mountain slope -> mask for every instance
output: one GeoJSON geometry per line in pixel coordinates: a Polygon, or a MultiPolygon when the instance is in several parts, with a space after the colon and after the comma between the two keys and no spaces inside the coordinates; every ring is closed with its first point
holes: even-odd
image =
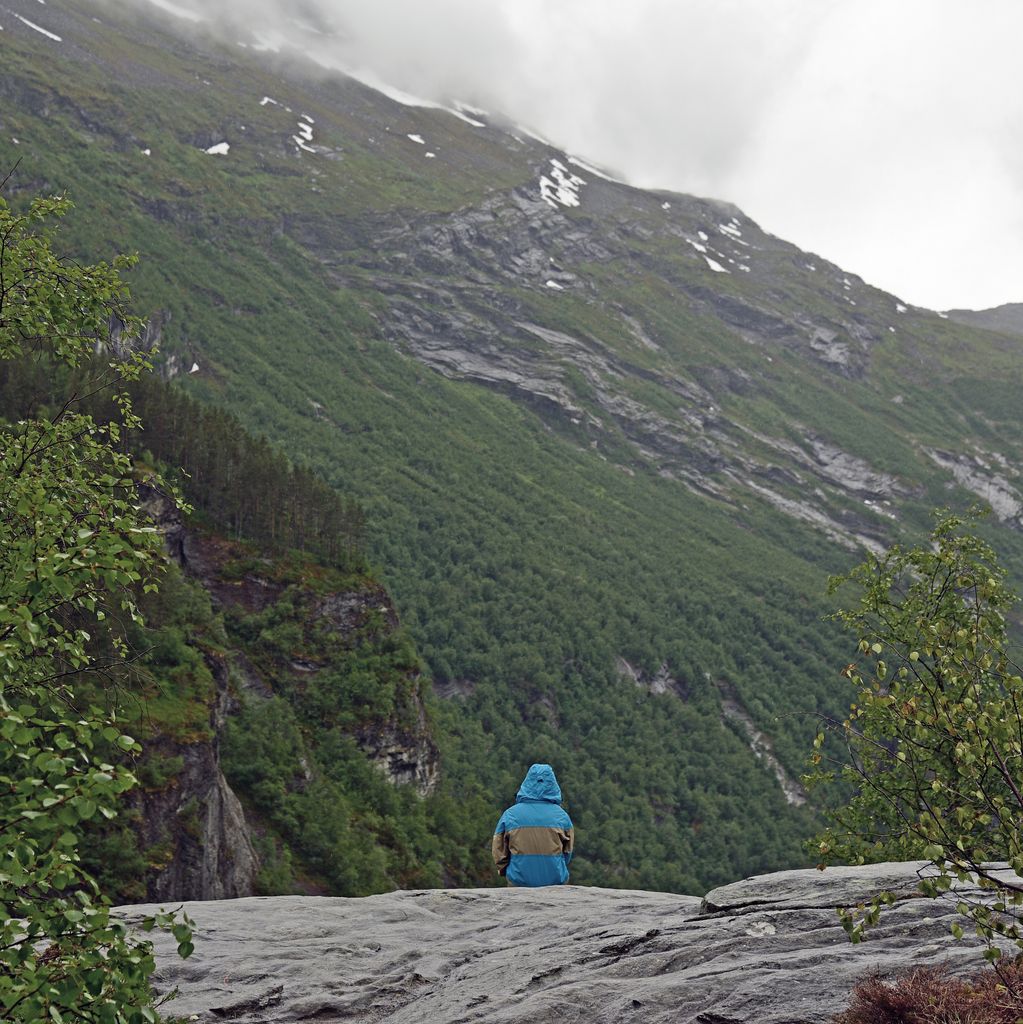
{"type": "Polygon", "coordinates": [[[1023,334],[1023,303],[1007,303],[996,307],[980,311],[956,309],[948,310],[948,316],[955,321],[969,325],[978,326],[1003,333],[1017,336],[1023,334]]]}
{"type": "MultiPolygon", "coordinates": [[[[415,884],[440,884],[452,866],[472,862],[460,822],[475,810],[436,782],[438,758],[419,657],[399,624],[389,594],[367,573],[361,544],[362,512],[265,442],[248,435],[232,415],[197,403],[172,385],[147,377],[126,387],[146,429],[130,426],[118,435],[133,455],[136,486],[142,509],[162,535],[168,559],[155,592],[140,587],[135,599],[145,619],[126,621],[115,598],[90,627],[94,660],[105,669],[76,676],[70,689],[79,708],[106,705],[143,746],[130,765],[138,781],[115,820],[94,817],[83,841],[83,861],[111,899],[223,899],[265,891],[362,893],[415,884]],[[187,515],[154,480],[160,474],[195,510],[187,515]],[[451,824],[444,830],[429,827],[437,818],[451,824]],[[127,652],[116,646],[121,627],[127,652]]],[[[73,403],[100,423],[121,419],[109,387],[96,387],[106,376],[102,359],[70,370],[30,356],[0,364],[0,425],[46,416],[73,403]]],[[[102,757],[116,762],[127,756],[104,737],[102,757]]]]}
{"type": "MultiPolygon", "coordinates": [[[[1023,564],[1019,483],[1021,339],[970,328],[904,304],[823,260],[768,235],[738,210],[719,202],[629,188],[489,114],[411,105],[300,60],[178,34],[189,26],[73,0],[10,7],[54,37],[4,16],[0,163],[18,166],[18,190],[70,187],[80,208],[71,232],[90,259],[129,247],[141,250],[132,290],[165,351],[164,372],[312,462],[331,483],[367,506],[374,555],[443,697],[444,774],[466,794],[482,794],[496,816],[532,759],[555,762],[581,835],[578,880],[688,890],[796,862],[814,814],[749,745],[762,732],[784,777],[798,776],[816,711],[841,709],[849,643],[822,619],[825,575],[848,566],[860,551],[924,529],[932,506],[984,498],[997,510],[989,530],[1015,570],[1023,564]]],[[[479,869],[491,821],[478,821],[479,869]]]]}

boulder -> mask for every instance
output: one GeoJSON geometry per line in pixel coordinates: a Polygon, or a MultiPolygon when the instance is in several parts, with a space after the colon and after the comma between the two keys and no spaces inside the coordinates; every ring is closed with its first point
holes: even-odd
{"type": "MultiPolygon", "coordinates": [[[[854,982],[873,971],[888,976],[914,966],[943,962],[954,972],[981,966],[976,940],[955,941],[948,928],[956,916],[953,902],[925,899],[915,891],[923,863],[789,871],[756,877],[713,890],[704,897],[571,886],[549,888],[403,891],[355,899],[299,896],[254,898],[185,904],[196,923],[195,954],[185,962],[175,957],[171,938],[158,934],[157,989],[180,993],[165,1009],[173,1017],[204,1022],[392,1022],[396,1024],[463,1024],[471,1021],[575,1024],[688,1024],[821,1024],[845,1006],[854,982]],[[867,900],[884,888],[899,897],[864,943],[850,945],[834,908],[867,900]]],[[[122,917],[135,922],[155,907],[121,907],[122,917]]]]}

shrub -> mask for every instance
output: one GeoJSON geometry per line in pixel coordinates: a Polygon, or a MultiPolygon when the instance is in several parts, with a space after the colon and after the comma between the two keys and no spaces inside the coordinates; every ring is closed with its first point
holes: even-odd
{"type": "Polygon", "coordinates": [[[834,1018],[834,1024],[1016,1024],[1023,1016],[1023,965],[1017,960],[961,978],[951,977],[946,969],[939,967],[918,968],[891,982],[886,982],[876,975],[857,983],[848,1009],[834,1018]]]}
{"type": "MultiPolygon", "coordinates": [[[[932,861],[938,872],[921,880],[920,891],[933,898],[951,891],[956,881],[980,886],[983,899],[956,892],[957,908],[988,942],[984,955],[993,962],[1002,955],[995,936],[1010,937],[1023,950],[1023,763],[1023,680],[1008,633],[1007,614],[1017,601],[991,548],[967,528],[973,519],[942,514],[928,543],[906,550],[896,546],[831,582],[833,588],[850,581],[859,589],[859,600],[835,616],[857,634],[860,658],[842,670],[855,689],[855,701],[844,721],[825,720],[816,740],[812,763],[821,764],[829,735],[839,758],[840,776],[857,789],[849,803],[833,812],[833,823],[812,847],[823,862],[858,863],[922,858],[932,861]],[[1006,860],[1015,874],[1007,875],[991,865],[1006,860]]],[[[841,920],[855,942],[894,899],[882,892],[871,903],[843,913],[841,920]]],[[[830,780],[836,772],[818,769],[811,781],[830,780]]],[[[956,922],[951,931],[961,937],[965,925],[956,922]]]]}
{"type": "MultiPolygon", "coordinates": [[[[138,620],[134,591],[153,588],[161,562],[160,538],[137,505],[131,461],[120,451],[121,428],[138,423],[119,384],[144,371],[145,358],[128,354],[89,386],[114,388],[121,419],[101,426],[79,410],[77,393],[47,418],[25,419],[0,429],[0,1016],[10,1022],[71,1021],[95,1024],[153,1024],[157,1020],[149,978],[155,967],[152,944],[133,936],[111,915],[109,903],[78,852],[89,821],[117,817],[120,796],[137,784],[124,765],[106,760],[108,750],[137,755],[140,746],[122,730],[116,716],[86,702],[74,684],[85,676],[104,680],[128,652],[125,637],[110,620],[138,620]],[[92,656],[89,640],[104,629],[118,658],[108,665],[92,656]]],[[[55,255],[47,222],[68,210],[66,199],[36,199],[24,215],[15,216],[0,198],[0,360],[35,359],[42,365],[76,367],[88,358],[127,296],[117,272],[131,260],[85,267],[55,255]]],[[[162,913],[146,924],[172,928],[182,957],[192,952],[188,922],[162,913]]]]}

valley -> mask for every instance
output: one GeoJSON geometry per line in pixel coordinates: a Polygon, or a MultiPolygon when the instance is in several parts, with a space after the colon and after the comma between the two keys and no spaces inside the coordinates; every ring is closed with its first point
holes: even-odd
{"type": "MultiPolygon", "coordinates": [[[[479,884],[488,878],[488,833],[531,760],[554,763],[581,839],[574,881],[610,887],[696,892],[758,872],[807,865],[803,844],[821,809],[796,795],[817,713],[841,714],[849,699],[839,672],[856,645],[827,619],[826,578],[894,542],[926,534],[934,507],[992,506],[985,530],[1017,580],[1023,568],[1020,389],[1023,341],[1011,323],[912,307],[829,262],[769,234],[727,201],[633,188],[499,116],[456,101],[434,106],[312,64],[299,53],[228,44],[161,10],[69,0],[12,0],[0,16],[0,164],[9,203],[65,188],[78,207],[61,232],[82,260],[138,250],[141,262],[128,276],[135,308],[160,346],[159,374],[207,407],[222,409],[365,509],[367,557],[424,665],[424,707],[438,752],[435,801],[411,809],[417,778],[395,790],[398,816],[440,843],[368,827],[372,871],[347,876],[293,847],[298,867],[279,885],[355,896],[408,883],[479,884]],[[423,874],[393,853],[430,849],[435,857],[423,874]]],[[[322,775],[301,782],[297,760],[276,774],[289,794],[355,760],[317,728],[347,707],[294,710],[297,668],[269,684],[282,718],[260,726],[265,736],[292,716],[322,775]]],[[[256,820],[269,814],[236,748],[234,785],[256,820]]]]}

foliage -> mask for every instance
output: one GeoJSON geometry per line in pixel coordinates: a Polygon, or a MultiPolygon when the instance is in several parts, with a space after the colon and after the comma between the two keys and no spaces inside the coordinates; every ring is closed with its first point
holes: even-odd
{"type": "Polygon", "coordinates": [[[475,820],[489,817],[476,801],[452,798],[446,787],[424,800],[411,785],[394,786],[359,745],[382,734],[388,743],[411,746],[429,741],[423,736],[421,666],[406,633],[383,614],[388,599],[378,587],[357,580],[341,591],[338,578],[328,573],[315,580],[291,580],[263,611],[247,613],[238,606],[227,608],[225,627],[230,644],[255,666],[276,696],[252,700],[229,722],[222,749],[225,774],[263,830],[276,840],[259,883],[262,892],[289,892],[301,887],[300,875],[342,895],[357,895],[403,887],[440,886],[473,857],[466,847],[475,820]]]}
{"type": "MultiPolygon", "coordinates": [[[[119,797],[136,783],[130,771],[98,754],[103,744],[137,753],[138,743],[120,730],[117,719],[96,706],[83,706],[72,683],[86,673],[113,673],[115,663],[97,663],[89,653],[90,633],[105,616],[104,602],[111,599],[130,620],[137,615],[131,588],[150,586],[160,563],[159,539],[138,511],[130,459],[117,451],[121,426],[114,421],[102,427],[76,409],[73,395],[50,419],[21,421],[0,433],[0,892],[0,1002],[6,1020],[136,1022],[156,1020],[148,980],[154,966],[151,945],[129,936],[80,862],[78,848],[83,825],[95,817],[114,818],[119,797]]],[[[75,366],[88,356],[126,295],[117,273],[131,262],[121,257],[112,265],[79,266],[54,254],[47,218],[60,217],[70,205],[64,198],[36,199],[25,214],[16,217],[0,199],[0,358],[23,356],[75,366]]],[[[91,382],[96,388],[139,375],[146,361],[134,355],[110,366],[107,378],[91,382]]],[[[153,923],[174,929],[182,956],[191,952],[189,924],[161,914],[153,923]]],[[[121,393],[121,424],[135,424],[131,406],[121,393]]]]}
{"type": "MultiPolygon", "coordinates": [[[[246,658],[283,698],[249,707],[231,720],[223,749],[226,773],[265,836],[260,892],[293,892],[311,885],[350,896],[406,885],[438,884],[453,877],[485,881],[466,866],[482,859],[466,847],[475,827],[491,817],[485,805],[451,797],[448,785],[424,802],[412,791],[395,791],[352,738],[352,732],[407,726],[422,669],[408,635],[372,614],[339,645],[342,630],[314,610],[325,595],[344,592],[375,607],[385,595],[361,574],[361,510],[262,440],[253,438],[230,413],[202,406],[180,390],[150,375],[130,385],[132,404],[147,426],[121,435],[148,473],[166,461],[181,464],[180,487],[199,513],[187,526],[193,539],[204,537],[204,583],[219,587],[226,614],[213,613],[207,590],[171,563],[163,572],[159,592],[137,595],[146,626],[126,620],[121,631],[133,658],[116,703],[144,748],[134,770],[146,793],[173,786],[187,744],[208,741],[210,708],[217,695],[206,658],[246,658]],[[261,613],[232,605],[231,595],[248,585],[276,596],[261,613]],[[313,675],[297,675],[290,665],[298,657],[319,668],[313,675]],[[278,516],[282,507],[302,514],[278,516]]],[[[137,791],[115,822],[93,821],[84,833],[82,860],[107,893],[124,902],[145,900],[148,885],[176,851],[174,827],[155,837],[140,823],[137,791]]],[[[61,374],[22,360],[0,370],[0,407],[10,415],[59,408],[58,395],[80,387],[95,372],[90,363],[61,374]]],[[[97,629],[89,647],[97,658],[114,657],[108,633],[97,629]]],[[[85,403],[101,423],[117,411],[104,395],[85,403]]],[[[77,690],[105,706],[111,695],[83,679],[77,690]]]]}
{"type": "MultiPolygon", "coordinates": [[[[822,861],[856,862],[920,858],[934,862],[936,874],[922,878],[921,889],[932,897],[952,892],[960,910],[988,942],[987,957],[999,958],[995,936],[1007,936],[1023,947],[1019,906],[1023,903],[1023,793],[1023,679],[1009,653],[1006,614],[1016,600],[990,546],[969,530],[974,518],[941,515],[928,543],[905,550],[896,546],[832,581],[833,589],[850,582],[859,588],[859,601],[836,616],[859,637],[858,649],[867,666],[852,662],[843,672],[855,689],[855,701],[845,721],[827,721],[815,740],[814,762],[820,766],[829,732],[846,752],[840,773],[857,787],[854,798],[834,813],[834,823],[815,843],[822,861]],[[994,870],[992,861],[1009,861],[1009,872],[994,870]],[[982,893],[971,897],[970,882],[978,883],[982,893]]],[[[854,941],[876,920],[891,894],[882,894],[871,904],[845,914],[844,923],[854,941]]],[[[834,777],[817,767],[817,782],[834,777]]]]}
{"type": "Polygon", "coordinates": [[[343,497],[307,466],[288,458],[264,437],[252,437],[231,412],[202,405],[182,391],[153,378],[144,378],[131,386],[132,400],[144,414],[146,432],[134,432],[128,440],[134,450],[145,448],[160,461],[175,468],[172,473],[191,504],[232,537],[243,537],[275,552],[295,548],[315,554],[329,564],[354,570],[363,567],[365,515],[357,501],[343,497]]]}
{"type": "MultiPolygon", "coordinates": [[[[365,514],[357,502],[342,497],[307,466],[289,459],[263,437],[255,437],[243,428],[237,417],[226,411],[202,405],[183,391],[149,374],[123,385],[140,417],[120,438],[141,468],[158,463],[166,480],[175,484],[207,523],[237,539],[243,537],[277,554],[293,548],[314,554],[328,564],[356,570],[364,567],[365,514]]],[[[23,360],[7,364],[0,373],[0,406],[8,416],[28,416],[59,409],[65,395],[72,392],[82,395],[78,407],[102,424],[118,418],[121,412],[115,394],[94,388],[90,382],[105,369],[97,357],[73,368],[45,366],[23,360]]]]}
{"type": "Polygon", "coordinates": [[[945,967],[919,967],[889,983],[876,976],[867,978],[855,986],[849,1008],[834,1018],[834,1024],[1017,1024],[1020,1018],[1023,987],[1023,965],[1016,962],[984,970],[964,978],[951,977],[945,967]]]}
{"type": "MultiPolygon", "coordinates": [[[[174,386],[233,415],[367,509],[366,549],[443,698],[434,711],[450,808],[428,807],[430,828],[449,844],[444,879],[464,885],[491,878],[489,833],[532,760],[555,762],[581,836],[573,877],[588,883],[693,891],[760,871],[806,863],[800,838],[814,827],[812,811],[787,804],[772,773],[751,754],[746,738],[721,721],[720,685],[734,690],[789,772],[797,771],[808,739],[798,708],[834,707],[827,669],[839,631],[821,621],[821,562],[834,571],[835,547],[753,499],[748,508],[697,496],[669,465],[661,474],[593,403],[593,387],[553,352],[585,413],[579,426],[550,408],[514,400],[505,392],[445,378],[399,352],[383,326],[397,295],[411,302],[407,258],[396,259],[379,240],[533,181],[538,153],[528,142],[518,154],[437,111],[446,152],[467,154],[441,175],[430,161],[409,161],[403,133],[371,130],[359,111],[234,53],[221,88],[195,89],[209,71],[199,54],[132,31],[130,43],[112,18],[106,33],[89,37],[99,60],[42,68],[28,43],[10,39],[11,126],[34,173],[57,181],[72,173],[88,208],[75,217],[74,251],[86,256],[109,239],[129,239],[145,256],[131,276],[133,293],[162,331],[161,349],[183,369],[174,386]],[[317,118],[317,138],[339,149],[338,161],[288,151],[284,109],[258,103],[265,94],[317,118]],[[217,125],[246,125],[232,142],[230,160],[206,156],[193,142],[217,125]],[[678,685],[661,696],[635,684],[619,658],[651,679],[663,665],[678,685]],[[24,95],[45,97],[49,115],[37,118],[24,95]],[[592,415],[607,431],[589,431],[592,415]]],[[[670,280],[636,281],[617,258],[603,263],[584,296],[523,287],[517,272],[479,307],[563,331],[631,370],[622,381],[672,419],[691,406],[675,382],[702,385],[742,423],[755,400],[726,384],[749,379],[751,345],[683,298],[689,259],[672,236],[667,265],[650,249],[666,221],[659,206],[655,225],[632,203],[617,212],[641,262],[667,267],[670,280]],[[628,310],[657,346],[639,344],[614,310],[628,310]]],[[[805,370],[781,343],[758,379],[780,419],[841,424],[835,441],[880,436],[892,448],[883,420],[906,410],[851,379],[805,370]],[[857,412],[866,400],[877,424],[857,412]]],[[[682,450],[671,465],[702,464],[705,455],[682,450]]],[[[391,123],[367,93],[366,111],[391,123]]],[[[154,449],[161,441],[150,429],[141,443],[154,449]]],[[[549,255],[560,259],[558,232],[549,255]]],[[[183,488],[200,509],[200,493],[183,488]]]]}

